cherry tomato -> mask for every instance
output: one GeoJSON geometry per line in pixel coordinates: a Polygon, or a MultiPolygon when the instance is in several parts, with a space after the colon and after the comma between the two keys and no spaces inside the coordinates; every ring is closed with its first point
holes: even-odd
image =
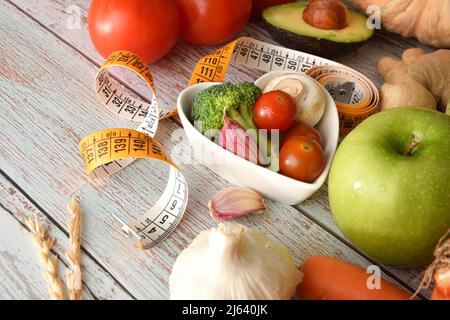
{"type": "Polygon", "coordinates": [[[228,41],[237,35],[247,22],[251,14],[252,0],[176,0],[181,11],[182,29],[182,38],[191,43],[201,45],[217,45],[228,41]]]}
{"type": "Polygon", "coordinates": [[[295,136],[305,136],[311,138],[315,140],[320,144],[321,142],[321,136],[319,131],[312,127],[304,123],[297,123],[297,124],[293,126],[290,130],[285,133],[282,138],[282,144],[284,143],[292,137],[295,136]]]}
{"type": "Polygon", "coordinates": [[[280,153],[280,171],[282,174],[297,180],[305,182],[313,182],[321,173],[324,167],[324,155],[321,146],[317,141],[307,137],[297,136],[293,136],[283,144],[280,153]]]}
{"type": "Polygon", "coordinates": [[[115,51],[120,50],[125,50],[133,52],[139,55],[145,62],[150,63],[157,61],[169,52],[175,43],[180,31],[180,19],[179,10],[174,0],[94,0],[91,5],[88,17],[89,32],[94,45],[101,55],[105,58],[115,51]]]}
{"type": "Polygon", "coordinates": [[[296,105],[292,97],[288,94],[280,90],[268,92],[260,96],[255,103],[253,110],[253,115],[254,121],[258,128],[270,130],[278,129],[282,133],[290,129],[295,123],[296,111],[296,105]]]}
{"type": "Polygon", "coordinates": [[[255,16],[261,16],[263,10],[267,8],[268,7],[276,5],[288,3],[296,1],[297,0],[253,0],[253,4],[252,15],[255,16]]]}

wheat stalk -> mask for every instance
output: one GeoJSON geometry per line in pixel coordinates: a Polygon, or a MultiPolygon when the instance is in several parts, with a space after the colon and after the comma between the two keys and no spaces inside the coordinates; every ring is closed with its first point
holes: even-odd
{"type": "Polygon", "coordinates": [[[69,269],[66,273],[66,282],[71,300],[81,300],[82,290],[81,272],[80,253],[80,238],[82,226],[82,214],[79,207],[79,200],[74,197],[73,196],[68,205],[68,210],[70,214],[70,217],[68,221],[69,239],[69,248],[66,252],[66,256],[69,264],[69,269]]]}
{"type": "Polygon", "coordinates": [[[34,220],[26,216],[24,220],[30,230],[32,235],[33,242],[39,251],[39,259],[44,267],[44,278],[47,283],[50,297],[55,300],[64,300],[64,293],[63,284],[57,273],[58,263],[58,258],[50,252],[55,242],[54,238],[48,236],[45,229],[40,224],[36,216],[34,220]]]}

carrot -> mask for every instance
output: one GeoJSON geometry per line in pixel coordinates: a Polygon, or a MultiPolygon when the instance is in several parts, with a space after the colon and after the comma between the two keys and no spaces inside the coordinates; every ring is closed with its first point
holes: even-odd
{"type": "Polygon", "coordinates": [[[432,300],[450,300],[450,228],[445,235],[439,241],[434,252],[435,259],[429,266],[425,272],[424,277],[415,294],[418,294],[423,288],[428,288],[432,281],[434,280],[434,286],[432,294],[432,300]]]}
{"type": "Polygon", "coordinates": [[[435,286],[433,290],[432,296],[432,300],[450,300],[450,266],[449,268],[448,266],[446,270],[442,269],[437,271],[434,276],[435,286]]]}
{"type": "Polygon", "coordinates": [[[367,283],[369,278],[372,274],[358,266],[331,257],[323,256],[312,256],[305,261],[301,269],[303,273],[303,280],[297,288],[297,292],[300,299],[313,300],[402,300],[409,299],[411,295],[385,280],[380,279],[380,288],[369,289],[367,283]]]}

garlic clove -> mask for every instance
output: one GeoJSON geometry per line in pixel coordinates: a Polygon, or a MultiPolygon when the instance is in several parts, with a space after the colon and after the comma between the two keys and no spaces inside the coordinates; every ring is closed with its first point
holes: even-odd
{"type": "Polygon", "coordinates": [[[218,142],[221,147],[247,160],[256,164],[258,160],[258,155],[257,144],[255,140],[252,136],[245,132],[244,128],[240,124],[228,117],[229,116],[224,115],[224,125],[220,132],[218,142]]]}
{"type": "Polygon", "coordinates": [[[229,117],[225,113],[224,118],[224,125],[219,134],[218,144],[223,148],[255,164],[262,163],[268,163],[265,154],[259,150],[256,136],[256,132],[246,131],[240,124],[229,117]]]}
{"type": "Polygon", "coordinates": [[[251,213],[261,213],[265,208],[264,199],[255,191],[249,188],[239,187],[229,187],[217,192],[208,203],[210,213],[213,218],[219,220],[228,219],[247,215],[251,213]]]}

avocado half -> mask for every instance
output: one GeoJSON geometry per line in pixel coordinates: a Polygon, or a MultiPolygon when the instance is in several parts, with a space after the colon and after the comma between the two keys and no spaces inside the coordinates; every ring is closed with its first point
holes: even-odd
{"type": "Polygon", "coordinates": [[[367,17],[361,13],[348,9],[348,26],[339,30],[325,30],[314,27],[305,22],[303,18],[303,12],[306,7],[307,3],[303,2],[294,2],[270,7],[263,11],[262,16],[266,29],[270,33],[274,40],[286,47],[324,57],[330,57],[335,56],[353,51],[357,49],[372,37],[374,30],[368,28],[366,23],[367,17]]]}

